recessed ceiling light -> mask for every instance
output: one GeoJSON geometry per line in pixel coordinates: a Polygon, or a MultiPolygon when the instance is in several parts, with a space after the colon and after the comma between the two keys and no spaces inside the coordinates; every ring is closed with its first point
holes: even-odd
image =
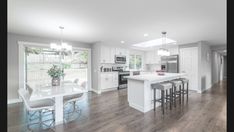
{"type": "Polygon", "coordinates": [[[121,41],[122,44],[126,42],[125,41],[121,41]]]}
{"type": "Polygon", "coordinates": [[[159,46],[163,44],[172,44],[176,43],[176,41],[168,38],[166,38],[166,43],[161,43],[163,42],[162,39],[163,38],[158,38],[160,39],[156,39],[144,42],[135,44],[133,46],[146,48],[147,47],[159,46]]]}
{"type": "Polygon", "coordinates": [[[149,35],[146,33],[145,32],[144,37],[147,37],[149,35]]]}

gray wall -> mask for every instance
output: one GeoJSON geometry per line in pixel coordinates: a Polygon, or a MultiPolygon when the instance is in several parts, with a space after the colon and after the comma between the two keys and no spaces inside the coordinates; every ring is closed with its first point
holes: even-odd
{"type": "Polygon", "coordinates": [[[95,43],[97,44],[93,44],[92,47],[92,70],[91,68],[92,74],[92,89],[96,91],[94,92],[99,92],[100,90],[99,86],[100,84],[98,83],[99,79],[99,75],[100,69],[99,71],[100,61],[100,43],[95,43]]]}
{"type": "MultiPolygon", "coordinates": [[[[7,48],[8,52],[7,61],[8,66],[7,73],[8,74],[7,81],[8,87],[7,85],[8,93],[8,100],[17,99],[18,99],[18,95],[17,92],[19,85],[19,77],[18,72],[19,74],[18,67],[19,69],[18,62],[18,41],[23,41],[41,43],[46,43],[50,44],[52,42],[59,42],[59,39],[44,38],[32,36],[21,35],[12,33],[8,33],[8,35],[7,40],[8,40],[7,44],[7,48]]],[[[76,47],[91,48],[91,44],[83,43],[82,42],[66,41],[67,42],[73,46],[76,47]]]]}
{"type": "Polygon", "coordinates": [[[214,51],[212,51],[212,83],[214,84],[220,81],[220,77],[221,65],[221,56],[218,52],[214,51]]]}
{"type": "Polygon", "coordinates": [[[201,91],[203,91],[207,89],[211,88],[212,84],[212,75],[211,58],[211,50],[209,45],[204,42],[201,42],[200,45],[200,66],[199,70],[200,68],[200,73],[199,77],[201,82],[201,91]]]}

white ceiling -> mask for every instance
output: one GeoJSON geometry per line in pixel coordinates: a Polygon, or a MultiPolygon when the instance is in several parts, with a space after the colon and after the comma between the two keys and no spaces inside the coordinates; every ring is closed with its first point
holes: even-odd
{"type": "Polygon", "coordinates": [[[226,44],[226,0],[8,0],[8,32],[44,37],[60,38],[60,31],[58,27],[61,25],[65,27],[64,32],[64,38],[70,40],[81,41],[91,43],[101,41],[106,44],[117,45],[130,45],[154,39],[161,38],[161,31],[167,31],[167,37],[177,41],[177,44],[191,43],[203,40],[212,45],[226,44]],[[148,37],[143,36],[144,33],[149,33],[148,37]],[[123,40],[124,44],[119,43],[123,40]]]}

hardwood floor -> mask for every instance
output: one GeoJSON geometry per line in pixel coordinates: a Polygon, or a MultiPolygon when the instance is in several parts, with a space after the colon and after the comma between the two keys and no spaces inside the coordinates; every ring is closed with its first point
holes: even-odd
{"type": "MultiPolygon", "coordinates": [[[[227,130],[226,127],[226,81],[222,81],[212,87],[212,88],[201,94],[193,92],[190,92],[188,104],[184,103],[184,105],[178,105],[170,111],[169,108],[169,104],[164,116],[162,116],[160,107],[157,108],[156,113],[152,110],[144,114],[128,106],[127,97],[127,90],[112,91],[104,93],[100,95],[91,92],[87,94],[84,101],[79,103],[82,110],[81,116],[77,119],[68,123],[63,125],[59,125],[55,127],[56,132],[79,132],[77,131],[86,132],[224,132],[227,130]]],[[[8,105],[8,131],[11,132],[27,131],[26,124],[25,113],[22,102],[17,104],[8,105]]],[[[44,130],[47,131],[52,131],[50,130],[44,130]]]]}

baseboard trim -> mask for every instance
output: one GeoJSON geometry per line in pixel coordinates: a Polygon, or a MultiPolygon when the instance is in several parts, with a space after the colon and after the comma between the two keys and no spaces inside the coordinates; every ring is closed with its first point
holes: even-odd
{"type": "Polygon", "coordinates": [[[101,91],[94,89],[89,90],[98,94],[101,94],[101,91]]]}
{"type": "Polygon", "coordinates": [[[100,91],[104,92],[113,91],[119,89],[117,88],[109,88],[107,89],[103,89],[100,91]]]}
{"type": "Polygon", "coordinates": [[[20,99],[9,99],[8,101],[7,99],[7,104],[12,104],[22,102],[22,100],[20,99]]]}

